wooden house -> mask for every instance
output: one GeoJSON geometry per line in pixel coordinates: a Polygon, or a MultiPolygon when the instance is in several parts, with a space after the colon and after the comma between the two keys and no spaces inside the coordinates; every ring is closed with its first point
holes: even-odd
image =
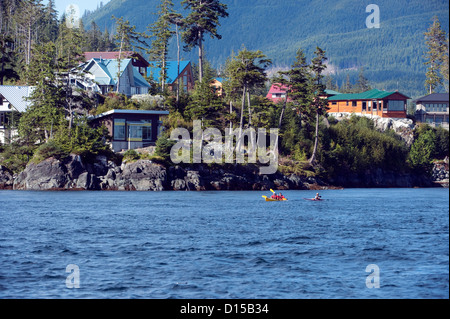
{"type": "Polygon", "coordinates": [[[427,123],[431,125],[436,127],[441,126],[448,129],[449,127],[449,93],[435,93],[420,98],[415,101],[416,105],[416,109],[415,116],[417,121],[421,123],[427,123]]]}
{"type": "Polygon", "coordinates": [[[162,131],[162,124],[161,117],[169,115],[169,111],[125,110],[112,110],[90,118],[91,125],[95,127],[103,125],[108,129],[109,134],[112,138],[110,142],[113,151],[115,152],[146,147],[154,145],[162,131]]]}
{"type": "MultiPolygon", "coordinates": [[[[179,85],[181,89],[180,91],[188,92],[192,90],[195,84],[194,81],[191,62],[189,61],[181,61],[178,69],[178,61],[167,61],[167,66],[166,64],[167,72],[166,70],[167,75],[166,84],[171,92],[176,92],[177,88],[177,85],[179,85]]],[[[159,62],[151,61],[150,66],[147,70],[148,77],[152,78],[156,83],[160,83],[160,77],[161,67],[159,67],[159,62]]]]}
{"type": "Polygon", "coordinates": [[[354,94],[337,94],[328,98],[328,105],[329,109],[328,113],[351,113],[363,115],[371,115],[386,118],[406,118],[407,112],[407,100],[411,98],[397,91],[391,92],[374,89],[366,92],[354,94]]]}

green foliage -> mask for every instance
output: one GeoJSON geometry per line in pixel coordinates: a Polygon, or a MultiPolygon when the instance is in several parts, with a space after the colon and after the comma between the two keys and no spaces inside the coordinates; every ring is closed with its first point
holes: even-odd
{"type": "Polygon", "coordinates": [[[139,109],[139,106],[138,102],[134,101],[126,96],[122,94],[116,93],[109,93],[106,97],[103,104],[99,105],[95,111],[95,114],[98,115],[111,110],[116,109],[122,109],[135,110],[139,109]]]}
{"type": "Polygon", "coordinates": [[[40,163],[44,160],[52,157],[57,159],[59,160],[63,159],[69,155],[69,153],[65,152],[58,142],[52,140],[47,143],[45,143],[38,147],[31,161],[36,164],[40,163]]]}
{"type": "Polygon", "coordinates": [[[2,150],[0,154],[0,165],[4,166],[11,171],[15,173],[19,173],[24,170],[26,166],[32,157],[36,147],[34,144],[28,144],[22,140],[18,140],[14,142],[2,146],[2,150]]]}
{"type": "Polygon", "coordinates": [[[158,139],[156,143],[155,156],[160,158],[161,159],[167,164],[170,160],[170,155],[172,147],[175,145],[175,141],[169,140],[166,134],[162,134],[158,139]]]}
{"type": "Polygon", "coordinates": [[[408,162],[413,169],[415,170],[429,173],[431,170],[433,157],[435,153],[435,146],[436,136],[434,132],[431,128],[425,128],[418,131],[418,136],[411,148],[408,159],[408,162]]]}
{"type": "Polygon", "coordinates": [[[136,161],[140,159],[141,157],[141,156],[136,150],[132,149],[133,150],[127,150],[123,155],[123,160],[126,161],[136,161]]]}
{"type": "Polygon", "coordinates": [[[376,130],[372,121],[366,118],[353,116],[351,119],[344,120],[330,127],[328,144],[324,148],[322,165],[328,172],[332,176],[336,174],[345,174],[349,172],[358,173],[362,173],[367,170],[379,168],[392,171],[405,171],[405,164],[408,153],[406,146],[401,140],[392,134],[383,133],[376,130]]]}
{"type": "Polygon", "coordinates": [[[425,65],[429,66],[428,67],[426,75],[425,87],[429,90],[429,94],[436,93],[436,90],[439,86],[444,84],[444,78],[441,72],[442,66],[445,62],[446,55],[448,61],[448,44],[446,38],[446,32],[442,30],[441,25],[437,16],[433,16],[433,23],[425,34],[425,38],[428,49],[425,56],[426,60],[425,65]]]}
{"type": "Polygon", "coordinates": [[[438,159],[443,159],[448,156],[449,156],[449,131],[441,127],[438,127],[435,132],[436,136],[435,149],[435,158],[438,159]]]}

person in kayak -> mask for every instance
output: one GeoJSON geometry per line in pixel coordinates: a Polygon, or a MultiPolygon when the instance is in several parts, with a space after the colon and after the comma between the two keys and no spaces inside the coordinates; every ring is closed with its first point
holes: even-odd
{"type": "Polygon", "coordinates": [[[279,197],[279,199],[282,200],[286,199],[285,198],[280,192],[279,197]]]}
{"type": "Polygon", "coordinates": [[[320,197],[319,193],[317,193],[314,199],[317,200],[321,200],[321,195],[320,197]]]}

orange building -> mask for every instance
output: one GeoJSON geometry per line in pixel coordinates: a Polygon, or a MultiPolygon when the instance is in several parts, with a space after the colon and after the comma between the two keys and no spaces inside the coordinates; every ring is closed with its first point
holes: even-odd
{"type": "Polygon", "coordinates": [[[328,98],[328,105],[329,109],[328,113],[351,113],[377,116],[385,118],[406,118],[407,114],[407,100],[411,98],[397,91],[391,92],[374,89],[366,92],[354,94],[338,94],[328,98]]]}

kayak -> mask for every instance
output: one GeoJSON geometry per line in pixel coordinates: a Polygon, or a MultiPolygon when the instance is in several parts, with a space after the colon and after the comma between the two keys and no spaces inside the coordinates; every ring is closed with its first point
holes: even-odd
{"type": "Polygon", "coordinates": [[[323,201],[323,199],[308,198],[304,198],[304,200],[311,201],[323,201]]]}
{"type": "Polygon", "coordinates": [[[281,200],[280,200],[269,198],[266,196],[261,196],[266,199],[264,200],[267,202],[283,201],[287,201],[287,199],[285,198],[281,200]]]}

